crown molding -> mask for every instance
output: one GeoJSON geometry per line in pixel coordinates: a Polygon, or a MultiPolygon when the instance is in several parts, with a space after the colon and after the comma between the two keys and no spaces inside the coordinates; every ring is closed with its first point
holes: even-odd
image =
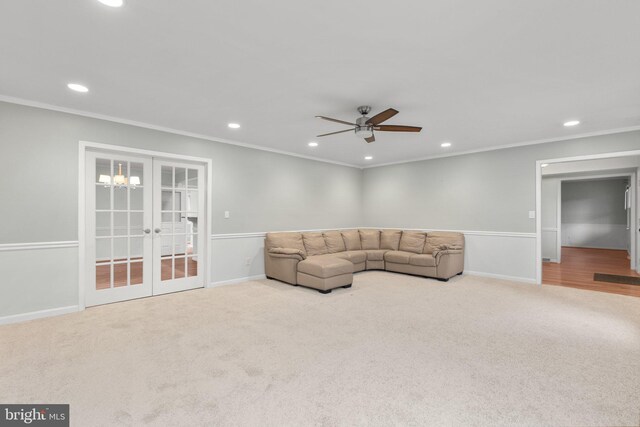
{"type": "Polygon", "coordinates": [[[79,110],[49,104],[0,94],[0,102],[3,102],[43,109],[70,114],[122,124],[188,137],[252,149],[309,160],[359,169],[362,169],[362,166],[310,156],[300,154],[256,145],[233,140],[215,137],[151,124],[147,123],[79,110]]]}
{"type": "Polygon", "coordinates": [[[607,130],[590,132],[568,136],[535,140],[494,146],[478,149],[422,157],[414,159],[391,162],[365,166],[362,166],[361,169],[369,169],[379,167],[403,164],[443,158],[452,157],[498,150],[534,145],[578,139],[590,137],[608,135],[636,131],[640,130],[640,125],[628,127],[611,129],[607,130]]]}

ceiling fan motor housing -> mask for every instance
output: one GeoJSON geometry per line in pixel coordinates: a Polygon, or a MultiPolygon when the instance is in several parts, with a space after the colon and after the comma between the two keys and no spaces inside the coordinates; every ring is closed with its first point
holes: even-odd
{"type": "Polygon", "coordinates": [[[368,124],[366,123],[369,118],[364,116],[357,119],[356,122],[355,134],[360,137],[365,138],[370,138],[373,134],[373,125],[368,124]]]}

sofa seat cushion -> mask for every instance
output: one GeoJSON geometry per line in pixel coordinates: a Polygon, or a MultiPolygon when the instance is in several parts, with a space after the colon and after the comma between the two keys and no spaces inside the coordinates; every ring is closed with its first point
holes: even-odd
{"type": "Polygon", "coordinates": [[[383,261],[384,259],[384,254],[389,251],[387,250],[365,250],[365,252],[367,256],[367,261],[383,261]]]}
{"type": "Polygon", "coordinates": [[[365,251],[346,251],[344,252],[326,255],[323,256],[330,256],[339,258],[347,260],[355,264],[365,263],[367,256],[365,251]]]}
{"type": "Polygon", "coordinates": [[[384,254],[384,259],[386,262],[402,264],[409,264],[411,256],[416,255],[413,253],[401,251],[389,251],[384,254]]]}
{"type": "Polygon", "coordinates": [[[351,274],[353,271],[353,263],[343,259],[333,256],[314,256],[306,259],[306,260],[299,262],[297,268],[299,273],[303,273],[320,278],[327,278],[337,276],[344,274],[351,274]]]}
{"type": "Polygon", "coordinates": [[[415,254],[410,257],[409,264],[411,265],[429,267],[434,267],[438,264],[436,258],[431,255],[427,254],[415,254]]]}

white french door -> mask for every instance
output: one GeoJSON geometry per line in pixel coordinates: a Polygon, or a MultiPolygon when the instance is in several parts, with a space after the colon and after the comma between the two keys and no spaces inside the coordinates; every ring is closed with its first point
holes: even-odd
{"type": "Polygon", "coordinates": [[[154,242],[154,277],[158,279],[154,283],[154,295],[196,288],[204,286],[204,269],[202,260],[204,237],[204,191],[204,166],[158,160],[154,163],[154,182],[159,185],[154,186],[154,242]]]}
{"type": "Polygon", "coordinates": [[[206,230],[204,217],[205,195],[204,167],[197,164],[179,163],[140,156],[133,156],[114,153],[87,151],[85,159],[85,181],[86,185],[85,206],[85,248],[85,306],[91,306],[196,288],[204,286],[204,238],[206,230]]]}

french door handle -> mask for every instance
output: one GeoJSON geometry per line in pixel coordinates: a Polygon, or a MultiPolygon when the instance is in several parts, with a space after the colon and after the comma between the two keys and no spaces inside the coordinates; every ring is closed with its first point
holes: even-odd
{"type": "Polygon", "coordinates": [[[147,228],[143,230],[145,234],[149,234],[151,233],[151,229],[147,228]]]}
{"type": "Polygon", "coordinates": [[[154,231],[157,235],[158,234],[162,231],[161,228],[155,228],[154,231]]]}

